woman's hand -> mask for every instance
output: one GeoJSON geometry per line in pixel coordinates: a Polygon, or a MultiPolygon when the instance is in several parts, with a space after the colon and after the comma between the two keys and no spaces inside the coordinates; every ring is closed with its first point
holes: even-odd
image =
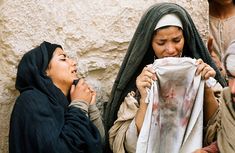
{"type": "Polygon", "coordinates": [[[71,98],[71,101],[76,100],[80,100],[85,102],[89,104],[91,103],[92,99],[95,99],[91,97],[93,97],[93,93],[91,92],[93,92],[85,81],[84,79],[80,79],[76,86],[74,85],[71,86],[70,94],[71,98]]]}
{"type": "Polygon", "coordinates": [[[90,104],[91,105],[96,104],[96,91],[91,88],[90,88],[92,96],[92,98],[90,104]]]}
{"type": "Polygon", "coordinates": [[[139,133],[142,127],[145,115],[147,108],[148,105],[145,102],[146,96],[147,98],[147,93],[146,88],[150,88],[152,84],[153,80],[157,80],[156,74],[154,70],[152,69],[150,65],[147,65],[142,71],[140,75],[137,77],[136,81],[136,85],[139,91],[141,96],[140,101],[140,106],[136,114],[135,121],[137,129],[138,134],[139,133]]]}
{"type": "Polygon", "coordinates": [[[205,63],[204,63],[202,59],[199,59],[196,61],[197,67],[196,75],[199,75],[201,73],[202,78],[206,80],[210,78],[208,77],[215,77],[216,73],[214,69],[209,65],[205,63]]]}
{"type": "Polygon", "coordinates": [[[144,67],[144,68],[141,73],[137,78],[136,81],[136,85],[141,95],[141,99],[145,99],[147,97],[147,93],[146,88],[150,88],[152,84],[153,80],[157,80],[157,78],[154,70],[148,65],[149,66],[144,67]]]}

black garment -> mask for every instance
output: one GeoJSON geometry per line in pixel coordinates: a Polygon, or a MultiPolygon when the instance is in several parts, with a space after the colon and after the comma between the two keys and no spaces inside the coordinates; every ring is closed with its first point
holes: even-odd
{"type": "MultiPolygon", "coordinates": [[[[170,3],[160,3],[152,6],[148,9],[142,17],[131,41],[124,59],[116,79],[113,86],[110,99],[105,109],[105,124],[107,135],[108,136],[108,131],[111,127],[117,118],[117,113],[121,104],[128,92],[136,88],[135,83],[136,78],[141,72],[144,67],[148,64],[153,63],[155,55],[151,43],[155,27],[161,17],[167,14],[174,13],[179,16],[182,22],[183,26],[183,33],[185,40],[185,44],[183,50],[182,56],[184,56],[198,59],[201,58],[204,62],[208,64],[215,69],[216,73],[216,79],[225,87],[226,83],[212,59],[199,34],[190,16],[185,9],[180,6],[176,4],[170,3]]],[[[105,142],[108,142],[107,137],[105,142]]]]}
{"type": "Polygon", "coordinates": [[[100,135],[98,130],[84,113],[78,108],[72,106],[68,107],[69,103],[66,96],[62,92],[61,90],[54,85],[50,78],[45,75],[45,71],[56,47],[62,47],[55,44],[51,44],[47,42],[43,42],[40,46],[32,50],[25,54],[19,64],[16,81],[16,88],[20,91],[20,95],[17,99],[11,116],[9,139],[9,152],[12,153],[100,153],[102,148],[100,139],[100,135]]]}

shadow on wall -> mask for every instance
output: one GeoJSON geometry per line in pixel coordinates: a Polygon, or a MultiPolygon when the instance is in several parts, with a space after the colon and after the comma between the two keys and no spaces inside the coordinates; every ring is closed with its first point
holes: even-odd
{"type": "Polygon", "coordinates": [[[1,4],[5,1],[4,0],[0,0],[0,5],[3,5],[1,4]]]}

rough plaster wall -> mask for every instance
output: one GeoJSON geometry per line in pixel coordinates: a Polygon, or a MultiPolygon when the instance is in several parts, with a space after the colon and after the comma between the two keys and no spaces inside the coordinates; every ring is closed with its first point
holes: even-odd
{"type": "MultiPolygon", "coordinates": [[[[162,0],[136,0],[132,1],[128,0],[101,0],[97,1],[89,0],[71,0],[69,1],[63,0],[0,0],[0,91],[0,153],[8,153],[8,140],[9,120],[13,105],[18,93],[14,87],[17,65],[20,59],[25,52],[31,49],[45,40],[54,43],[61,44],[65,50],[70,55],[76,59],[78,63],[78,69],[81,75],[85,77],[90,84],[98,91],[98,105],[101,110],[103,102],[107,102],[112,86],[120,65],[138,22],[145,9],[156,2],[164,1],[162,0]]],[[[208,31],[208,6],[207,1],[201,0],[169,0],[167,1],[177,3],[183,6],[188,10],[205,41],[208,31]]]]}

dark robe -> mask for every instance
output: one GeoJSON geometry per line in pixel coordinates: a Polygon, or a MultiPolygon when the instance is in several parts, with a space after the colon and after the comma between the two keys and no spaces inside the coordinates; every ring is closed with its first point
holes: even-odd
{"type": "Polygon", "coordinates": [[[64,95],[60,89],[55,86],[50,78],[45,75],[45,71],[56,47],[62,47],[55,44],[51,44],[47,42],[43,42],[40,46],[30,51],[24,55],[19,64],[16,81],[16,88],[21,92],[15,103],[11,117],[10,123],[9,142],[9,152],[12,153],[100,153],[102,150],[99,131],[86,115],[85,113],[78,108],[72,106],[68,107],[69,103],[68,98],[64,95]]]}
{"type": "Polygon", "coordinates": [[[154,32],[154,29],[161,17],[167,14],[174,13],[179,16],[182,22],[183,26],[183,33],[185,41],[182,56],[194,58],[198,59],[201,58],[204,62],[208,64],[215,69],[216,73],[215,79],[223,86],[227,85],[225,81],[221,75],[219,70],[216,66],[212,59],[199,34],[190,16],[185,9],[180,6],[176,4],[170,3],[159,3],[150,7],[145,13],[142,17],[140,21],[132,39],[129,45],[128,49],[121,66],[111,91],[111,95],[110,99],[105,108],[105,113],[104,120],[105,118],[106,136],[106,141],[108,145],[108,131],[111,127],[117,118],[117,113],[122,102],[127,94],[128,93],[136,88],[135,82],[137,77],[141,72],[144,67],[148,64],[153,63],[155,54],[154,53],[151,43],[154,32]]]}

